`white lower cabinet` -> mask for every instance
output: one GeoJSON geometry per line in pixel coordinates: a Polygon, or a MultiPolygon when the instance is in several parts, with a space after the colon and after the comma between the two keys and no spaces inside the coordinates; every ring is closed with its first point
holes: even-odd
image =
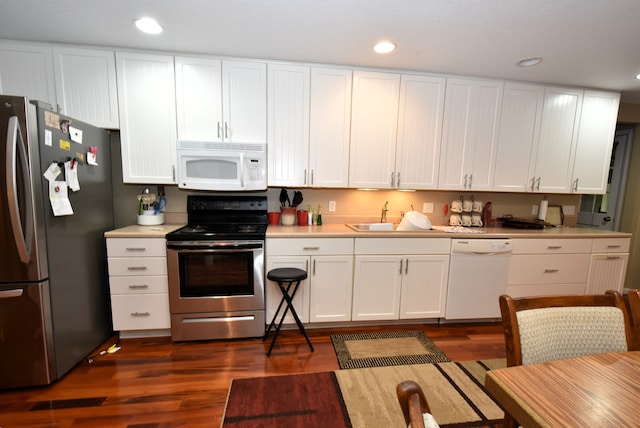
{"type": "Polygon", "coordinates": [[[107,238],[108,267],[112,313],[113,330],[123,332],[123,336],[166,335],[170,334],[170,319],[166,255],[166,242],[164,238],[107,238]]]}
{"type": "Polygon", "coordinates": [[[507,294],[514,297],[542,295],[579,294],[585,294],[591,254],[592,239],[512,239],[513,253],[511,257],[507,289],[507,294]]]}
{"type": "Polygon", "coordinates": [[[352,320],[390,320],[420,318],[437,318],[444,315],[448,277],[450,238],[355,238],[355,256],[352,315],[352,320]]]}
{"type": "MultiPolygon", "coordinates": [[[[267,239],[266,250],[266,273],[275,268],[290,267],[305,270],[309,277],[301,283],[293,301],[296,312],[303,323],[351,321],[351,297],[353,270],[353,238],[284,238],[282,239],[267,239]]],[[[267,280],[265,288],[267,323],[271,322],[282,299],[282,294],[276,282],[267,280]]],[[[284,320],[285,324],[296,323],[290,312],[284,320]]],[[[278,317],[278,322],[284,309],[284,305],[278,317]]]]}
{"type": "Polygon", "coordinates": [[[588,275],[586,294],[602,294],[608,290],[623,291],[627,267],[629,256],[630,238],[604,238],[600,239],[593,239],[592,251],[588,275]]]}

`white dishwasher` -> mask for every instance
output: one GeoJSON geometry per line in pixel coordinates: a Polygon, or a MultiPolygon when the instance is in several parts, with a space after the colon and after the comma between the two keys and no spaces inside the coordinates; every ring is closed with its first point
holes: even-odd
{"type": "Polygon", "coordinates": [[[511,239],[452,239],[448,289],[445,314],[445,320],[495,319],[501,317],[498,299],[500,295],[506,292],[512,246],[511,239]]]}

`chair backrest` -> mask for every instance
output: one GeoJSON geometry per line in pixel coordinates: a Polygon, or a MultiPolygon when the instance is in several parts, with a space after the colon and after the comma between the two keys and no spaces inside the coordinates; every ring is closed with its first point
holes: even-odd
{"type": "Polygon", "coordinates": [[[632,334],[634,341],[634,346],[633,350],[640,351],[640,290],[636,289],[633,289],[628,291],[627,299],[629,311],[629,315],[632,334]]]}
{"type": "Polygon", "coordinates": [[[397,385],[396,389],[398,400],[404,416],[406,425],[412,428],[436,428],[439,426],[431,414],[429,405],[422,389],[415,381],[408,380],[402,382],[397,385]]]}
{"type": "Polygon", "coordinates": [[[507,295],[500,296],[499,300],[505,338],[507,366],[523,365],[606,352],[619,352],[633,349],[633,341],[627,309],[622,296],[617,291],[608,291],[602,295],[581,295],[547,296],[512,298],[507,295]]]}

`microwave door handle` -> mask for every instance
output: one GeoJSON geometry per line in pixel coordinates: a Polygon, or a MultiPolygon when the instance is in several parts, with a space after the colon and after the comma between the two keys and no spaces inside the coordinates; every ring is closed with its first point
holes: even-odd
{"type": "Polygon", "coordinates": [[[239,170],[240,176],[240,185],[241,189],[245,189],[245,170],[244,172],[245,164],[245,157],[243,152],[241,152],[240,155],[240,172],[239,170]]]}
{"type": "Polygon", "coordinates": [[[34,231],[33,226],[33,210],[31,190],[29,179],[29,167],[25,142],[24,143],[17,115],[9,118],[7,134],[6,149],[6,190],[8,205],[10,222],[20,259],[25,264],[29,263],[31,250],[30,245],[33,240],[34,231]],[[17,165],[19,161],[21,165],[21,178],[26,192],[25,203],[26,225],[22,225],[20,214],[20,207],[18,201],[18,193],[17,176],[18,170],[17,165]]]}

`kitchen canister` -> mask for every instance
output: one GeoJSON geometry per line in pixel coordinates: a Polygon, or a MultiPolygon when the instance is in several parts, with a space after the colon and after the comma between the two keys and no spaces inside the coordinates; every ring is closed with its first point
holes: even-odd
{"type": "Polygon", "coordinates": [[[281,224],[284,225],[294,225],[296,220],[296,211],[297,211],[295,207],[281,207],[281,224]]]}

